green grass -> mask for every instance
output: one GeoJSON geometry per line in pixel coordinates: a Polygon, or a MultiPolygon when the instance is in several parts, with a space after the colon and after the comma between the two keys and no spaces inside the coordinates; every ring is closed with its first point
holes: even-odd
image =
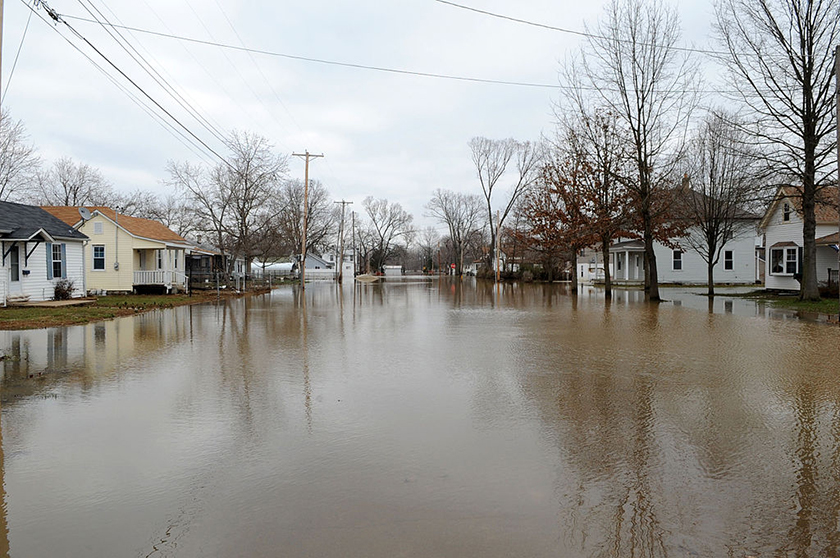
{"type": "Polygon", "coordinates": [[[185,304],[196,301],[199,297],[192,298],[188,295],[132,295],[111,295],[100,297],[92,306],[102,308],[134,308],[138,309],[161,308],[167,308],[185,304]]]}
{"type": "Polygon", "coordinates": [[[101,308],[93,306],[77,306],[73,307],[46,308],[42,307],[12,307],[0,309],[0,329],[29,329],[65,325],[82,324],[115,317],[118,313],[112,308],[101,308]]]}
{"type": "Polygon", "coordinates": [[[774,307],[781,308],[788,308],[794,310],[805,312],[810,312],[826,314],[837,314],[840,307],[840,303],[837,298],[824,298],[818,301],[802,301],[794,296],[792,297],[775,297],[770,300],[774,307]]]}

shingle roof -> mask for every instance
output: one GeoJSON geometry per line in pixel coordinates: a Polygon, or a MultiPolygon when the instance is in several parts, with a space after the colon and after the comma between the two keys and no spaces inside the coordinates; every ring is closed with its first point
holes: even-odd
{"type": "Polygon", "coordinates": [[[0,232],[0,237],[7,239],[28,239],[41,228],[52,237],[86,240],[87,236],[69,226],[66,222],[52,215],[40,207],[9,202],[0,202],[0,232]]]}
{"type": "MultiPolygon", "coordinates": [[[[816,224],[837,224],[840,217],[837,210],[838,190],[836,186],[825,186],[818,192],[815,207],[815,212],[816,224]]],[[[777,199],[777,203],[783,198],[788,198],[797,212],[801,215],[802,211],[801,195],[798,189],[791,186],[785,186],[780,189],[780,194],[777,199]]]]}
{"type": "MultiPolygon", "coordinates": [[[[86,207],[92,212],[97,211],[111,220],[116,222],[129,233],[139,237],[155,240],[177,242],[187,242],[184,238],[172,231],[160,222],[148,219],[133,217],[121,214],[117,215],[114,209],[106,207],[86,207]]],[[[81,220],[77,206],[44,206],[43,209],[67,223],[74,225],[81,220]]]]}

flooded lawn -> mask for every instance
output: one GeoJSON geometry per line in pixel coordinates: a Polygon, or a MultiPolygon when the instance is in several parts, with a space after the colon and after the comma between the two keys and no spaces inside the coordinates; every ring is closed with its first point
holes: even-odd
{"type": "Polygon", "coordinates": [[[836,327],[780,317],[750,301],[716,299],[710,310],[707,299],[674,291],[670,303],[649,307],[634,292],[623,292],[607,307],[596,290],[571,298],[562,285],[507,286],[497,295],[491,285],[432,281],[345,286],[309,284],[304,298],[292,286],[264,296],[160,311],[87,326],[0,333],[0,346],[6,353],[2,390],[2,513],[0,519],[0,552],[16,557],[270,557],[557,557],[840,556],[840,379],[837,362],[840,334],[836,327]]]}

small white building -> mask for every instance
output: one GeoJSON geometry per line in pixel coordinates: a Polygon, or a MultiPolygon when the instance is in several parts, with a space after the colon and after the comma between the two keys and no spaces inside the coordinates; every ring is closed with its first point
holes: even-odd
{"type": "Polygon", "coordinates": [[[54,299],[56,284],[62,280],[72,282],[71,297],[83,297],[86,293],[84,247],[88,237],[42,209],[35,206],[0,201],[0,247],[2,251],[2,265],[0,269],[0,299],[4,305],[14,301],[40,301],[54,299]]]}
{"type": "MultiPolygon", "coordinates": [[[[779,189],[773,203],[769,207],[761,223],[761,228],[764,233],[765,261],[765,288],[769,290],[786,290],[797,291],[801,288],[798,278],[802,268],[802,253],[804,242],[801,198],[796,189],[790,186],[784,186],[779,189]]],[[[838,213],[836,207],[838,192],[837,187],[827,187],[822,190],[815,207],[816,225],[816,267],[818,284],[837,280],[838,260],[838,213]]]]}

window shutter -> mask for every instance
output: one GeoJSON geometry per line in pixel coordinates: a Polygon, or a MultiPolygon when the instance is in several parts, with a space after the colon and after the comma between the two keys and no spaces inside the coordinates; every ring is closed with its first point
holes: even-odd
{"type": "Polygon", "coordinates": [[[52,243],[48,242],[45,245],[46,257],[47,277],[48,281],[53,279],[52,256],[52,243]]]}
{"type": "Polygon", "coordinates": [[[61,268],[62,278],[65,279],[67,278],[66,251],[66,244],[62,242],[61,247],[61,268]]]}

